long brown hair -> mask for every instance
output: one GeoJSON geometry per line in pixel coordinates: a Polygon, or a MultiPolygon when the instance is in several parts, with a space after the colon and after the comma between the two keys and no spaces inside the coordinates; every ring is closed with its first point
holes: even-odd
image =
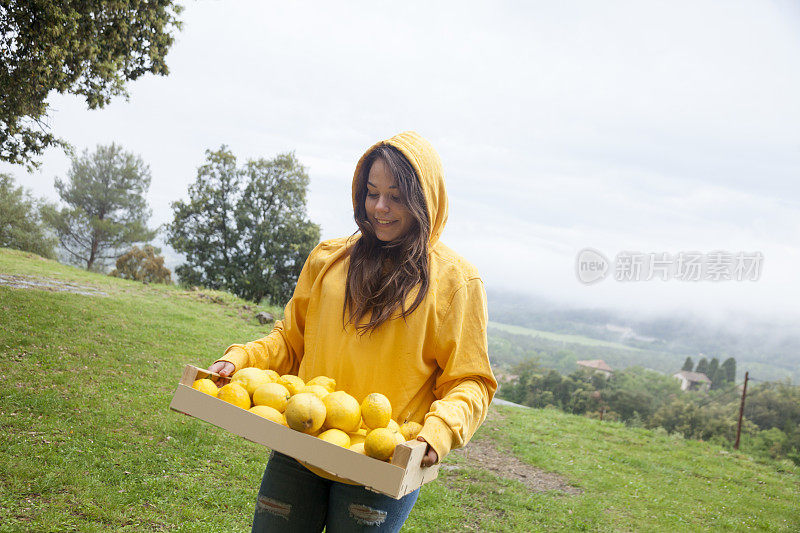
{"type": "Polygon", "coordinates": [[[390,318],[394,311],[399,308],[404,319],[418,307],[426,295],[429,286],[428,247],[430,224],[424,193],[413,167],[399,150],[389,145],[380,145],[366,155],[357,177],[354,216],[361,235],[350,251],[350,264],[346,284],[345,306],[343,313],[360,334],[373,330],[390,318]],[[376,159],[382,159],[396,182],[401,200],[411,215],[413,222],[406,233],[394,241],[384,242],[379,240],[367,216],[365,205],[369,172],[376,159]],[[419,289],[412,304],[406,309],[405,300],[417,285],[419,289]],[[369,316],[368,322],[359,324],[365,316],[369,316]]]}

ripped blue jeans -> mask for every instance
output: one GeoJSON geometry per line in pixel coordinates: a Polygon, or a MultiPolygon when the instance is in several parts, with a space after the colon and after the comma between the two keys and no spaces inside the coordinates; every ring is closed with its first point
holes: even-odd
{"type": "Polygon", "coordinates": [[[369,490],[361,486],[338,483],[318,476],[290,457],[277,452],[273,452],[264,473],[257,500],[252,533],[279,532],[321,532],[325,527],[327,533],[360,531],[379,532],[399,532],[419,496],[419,489],[398,500],[369,490]]]}

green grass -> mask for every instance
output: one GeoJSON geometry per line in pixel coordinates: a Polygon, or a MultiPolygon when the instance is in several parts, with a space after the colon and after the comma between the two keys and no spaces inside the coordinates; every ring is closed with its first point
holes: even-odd
{"type": "MultiPolygon", "coordinates": [[[[256,338],[268,332],[252,316],[260,309],[228,294],[135,283],[91,273],[15,251],[0,249],[0,274],[40,276],[92,286],[108,294],[104,297],[0,287],[0,426],[0,531],[247,531],[268,450],[208,424],[170,411],[167,407],[185,363],[208,365],[231,343],[256,338]]],[[[559,473],[584,492],[574,497],[560,492],[532,494],[519,483],[473,467],[462,457],[447,458],[459,469],[443,471],[440,479],[426,485],[406,526],[406,531],[679,531],[800,530],[800,472],[788,463],[758,462],[746,455],[730,454],[716,446],[551,411],[504,408],[476,434],[530,464],[559,473]]]]}
{"type": "Polygon", "coordinates": [[[617,342],[607,341],[592,338],[581,335],[569,334],[563,334],[534,329],[521,326],[506,324],[492,321],[488,321],[488,325],[503,331],[519,335],[525,335],[542,338],[555,341],[567,343],[581,344],[589,346],[601,346],[634,352],[640,352],[645,350],[634,347],[625,345],[617,342]]]}

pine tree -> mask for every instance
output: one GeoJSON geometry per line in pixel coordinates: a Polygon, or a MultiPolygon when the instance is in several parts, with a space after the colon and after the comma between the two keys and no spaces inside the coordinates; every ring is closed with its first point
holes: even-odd
{"type": "Polygon", "coordinates": [[[697,364],[695,371],[695,372],[700,373],[702,373],[708,375],[707,372],[708,372],[709,364],[707,360],[703,356],[697,364]]]}
{"type": "Polygon", "coordinates": [[[88,270],[104,265],[106,261],[116,259],[125,249],[133,244],[146,242],[155,237],[156,232],[147,228],[150,211],[145,198],[151,179],[149,168],[138,156],[123,151],[120,146],[113,144],[109,146],[99,146],[92,155],[85,151],[82,156],[73,158],[67,182],[56,178],[55,185],[61,199],[68,205],[59,211],[53,210],[47,215],[51,223],[56,229],[61,246],[69,255],[70,260],[79,264],[85,264],[88,270]]]}
{"type": "Polygon", "coordinates": [[[722,376],[725,382],[731,383],[735,382],[736,376],[736,360],[732,357],[728,357],[720,366],[720,372],[717,373],[722,376]]]}
{"type": "Polygon", "coordinates": [[[681,369],[683,371],[689,371],[689,372],[693,371],[694,365],[694,363],[691,357],[687,356],[687,357],[681,369]]]}

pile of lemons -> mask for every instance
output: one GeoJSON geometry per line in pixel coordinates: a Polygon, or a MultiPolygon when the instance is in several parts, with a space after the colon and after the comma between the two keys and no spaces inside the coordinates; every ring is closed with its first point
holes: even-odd
{"type": "Polygon", "coordinates": [[[382,394],[375,392],[366,396],[361,403],[345,391],[337,390],[335,380],[325,376],[317,376],[306,382],[294,375],[280,375],[272,370],[264,370],[250,367],[239,370],[232,377],[229,383],[220,388],[210,379],[198,379],[191,385],[196,390],[211,395],[277,423],[362,454],[384,461],[390,460],[396,445],[415,438],[423,426],[416,422],[406,422],[401,425],[391,418],[392,408],[388,398],[382,394]]]}

